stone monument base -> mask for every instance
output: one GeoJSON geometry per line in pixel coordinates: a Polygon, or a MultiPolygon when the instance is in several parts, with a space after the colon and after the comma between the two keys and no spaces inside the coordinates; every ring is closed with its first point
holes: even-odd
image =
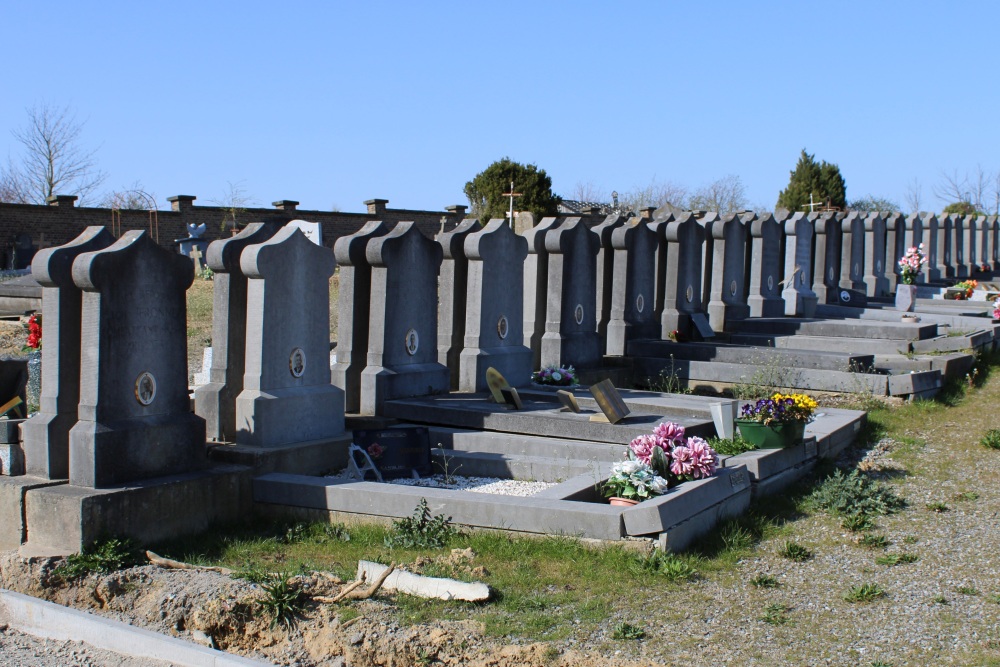
{"type": "MultiPolygon", "coordinates": [[[[25,518],[27,541],[20,549],[27,555],[61,555],[78,552],[84,547],[108,536],[129,537],[143,544],[204,532],[214,523],[235,521],[245,516],[250,506],[251,470],[245,466],[219,465],[209,469],[181,475],[151,479],[112,488],[96,489],[62,484],[54,486],[27,488],[20,507],[25,518]]],[[[8,511],[7,499],[0,499],[0,510],[8,511]]]]}
{"type": "Polygon", "coordinates": [[[486,370],[493,366],[513,387],[529,384],[532,371],[532,353],[528,348],[520,346],[488,349],[465,348],[460,355],[460,375],[459,390],[463,392],[480,392],[487,391],[486,370]]]}
{"type": "Polygon", "coordinates": [[[344,391],[333,385],[282,388],[265,391],[244,389],[236,400],[236,416],[237,432],[234,438],[238,444],[260,447],[275,447],[287,444],[334,438],[344,433],[344,391]]]}
{"type": "Polygon", "coordinates": [[[25,523],[24,504],[24,498],[26,493],[32,490],[57,485],[65,485],[65,480],[54,481],[39,477],[29,476],[17,476],[15,477],[0,477],[0,551],[17,549],[26,540],[27,528],[25,523]]]}
{"type": "Polygon", "coordinates": [[[398,367],[394,369],[369,365],[363,372],[361,378],[361,414],[381,414],[382,407],[387,400],[437,394],[447,394],[450,388],[450,374],[448,368],[438,363],[425,363],[398,367]]]}

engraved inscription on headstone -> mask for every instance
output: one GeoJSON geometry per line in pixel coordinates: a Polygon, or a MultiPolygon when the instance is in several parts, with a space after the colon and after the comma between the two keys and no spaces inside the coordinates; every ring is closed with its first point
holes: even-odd
{"type": "Polygon", "coordinates": [[[740,470],[729,475],[731,487],[735,487],[742,486],[746,484],[746,473],[745,468],[744,470],[740,470]]]}

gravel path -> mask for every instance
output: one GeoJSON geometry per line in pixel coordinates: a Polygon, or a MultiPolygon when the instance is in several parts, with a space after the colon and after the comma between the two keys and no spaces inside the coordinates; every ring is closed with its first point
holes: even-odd
{"type": "Polygon", "coordinates": [[[6,667],[168,667],[171,663],[167,661],[133,658],[95,648],[79,642],[46,640],[18,632],[4,625],[0,625],[0,664],[6,667]]]}

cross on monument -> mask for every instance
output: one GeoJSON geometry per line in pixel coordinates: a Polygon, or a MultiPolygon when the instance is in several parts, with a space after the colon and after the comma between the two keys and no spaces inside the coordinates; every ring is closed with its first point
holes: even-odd
{"type": "Polygon", "coordinates": [[[203,255],[199,248],[196,246],[190,250],[189,256],[194,260],[194,266],[195,274],[198,275],[202,274],[203,268],[200,261],[203,255]]]}
{"type": "Polygon", "coordinates": [[[502,194],[505,197],[510,197],[510,204],[509,211],[506,216],[510,219],[510,225],[513,230],[514,227],[514,216],[513,218],[514,211],[513,207],[514,203],[514,198],[522,196],[522,193],[518,193],[514,192],[514,183],[512,180],[511,185],[510,192],[502,194]]]}

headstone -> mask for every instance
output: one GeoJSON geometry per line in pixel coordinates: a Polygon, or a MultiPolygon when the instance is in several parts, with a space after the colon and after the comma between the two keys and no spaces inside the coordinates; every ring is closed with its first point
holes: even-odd
{"type": "Polygon", "coordinates": [[[993,272],[990,238],[990,217],[985,215],[977,217],[977,234],[976,238],[977,256],[977,260],[981,270],[988,272],[993,272]]]}
{"type": "Polygon", "coordinates": [[[607,331],[606,354],[616,356],[626,355],[628,341],[645,338],[659,338],[660,330],[659,320],[655,318],[656,255],[658,250],[658,235],[647,219],[635,217],[628,220],[626,224],[614,230],[611,243],[613,249],[614,271],[611,317],[607,331]]]}
{"type": "Polygon", "coordinates": [[[600,340],[598,336],[595,307],[596,301],[596,260],[599,247],[599,239],[580,218],[573,218],[545,234],[545,247],[548,254],[549,268],[546,310],[545,332],[541,341],[541,366],[560,366],[593,367],[601,360],[600,340]]]}
{"type": "Polygon", "coordinates": [[[825,212],[821,214],[810,214],[807,218],[813,223],[814,243],[815,272],[813,276],[812,290],[815,294],[819,302],[824,304],[836,302],[836,293],[839,286],[841,259],[841,242],[842,238],[840,222],[834,212],[825,212]]]}
{"type": "Polygon", "coordinates": [[[591,229],[599,240],[599,246],[596,263],[596,306],[597,329],[601,343],[601,349],[604,350],[606,346],[608,325],[612,316],[614,269],[615,250],[612,244],[612,237],[615,231],[626,224],[625,216],[618,214],[611,214],[606,217],[603,223],[595,226],[591,229]]]}
{"type": "Polygon", "coordinates": [[[514,233],[503,219],[493,219],[484,229],[473,232],[465,237],[463,253],[468,262],[468,285],[461,295],[466,300],[463,345],[459,354],[460,378],[459,387],[461,391],[478,392],[487,389],[486,369],[493,367],[517,385],[526,384],[530,379],[532,368],[532,353],[524,344],[523,324],[523,264],[528,253],[527,242],[524,237],[514,233]]]}
{"type": "Polygon", "coordinates": [[[895,292],[896,285],[900,282],[900,270],[898,262],[906,252],[906,220],[900,212],[890,212],[884,217],[886,232],[884,272],[886,279],[887,293],[891,294],[895,292]]]}
{"type": "Polygon", "coordinates": [[[781,296],[781,273],[782,243],[784,236],[782,228],[771,213],[755,217],[748,223],[751,242],[748,246],[749,283],[748,302],[751,317],[778,317],[784,315],[785,304],[781,296]]]}
{"type": "Polygon", "coordinates": [[[785,315],[795,317],[812,317],[815,313],[818,297],[809,286],[813,283],[811,272],[813,253],[813,221],[804,216],[795,215],[783,221],[785,237],[785,258],[782,297],[785,303],[785,315]]]}
{"type": "Polygon", "coordinates": [[[78,405],[80,400],[82,320],[82,292],[73,279],[72,269],[74,260],[81,254],[109,247],[116,240],[103,226],[88,227],[75,239],[66,245],[41,250],[32,261],[32,275],[42,286],[42,311],[44,327],[44,354],[42,362],[42,389],[39,401],[39,412],[22,426],[26,474],[49,479],[69,479],[69,433],[78,420],[78,405]]]}
{"type": "Polygon", "coordinates": [[[841,248],[841,263],[840,278],[838,284],[839,290],[852,290],[865,294],[867,289],[864,279],[865,241],[865,219],[857,211],[851,211],[840,222],[842,243],[841,248]]]}
{"type": "Polygon", "coordinates": [[[887,238],[885,222],[879,213],[871,213],[863,219],[864,236],[863,255],[864,259],[862,281],[865,286],[867,297],[885,296],[889,294],[889,281],[886,275],[886,246],[887,238]]]}
{"type": "Polygon", "coordinates": [[[956,277],[956,269],[953,263],[954,256],[953,221],[952,216],[944,215],[937,219],[936,236],[937,271],[939,275],[937,280],[956,277]]]}
{"type": "Polygon", "coordinates": [[[990,265],[992,271],[1000,271],[1000,246],[997,245],[1000,243],[1000,220],[997,215],[992,215],[987,217],[986,232],[986,249],[987,261],[990,265]]]}
{"type": "Polygon", "coordinates": [[[299,229],[306,237],[310,241],[317,245],[323,246],[321,223],[313,222],[299,219],[295,219],[288,222],[285,226],[299,229]]]}
{"type": "Polygon", "coordinates": [[[211,371],[213,356],[213,348],[209,345],[203,349],[202,370],[193,374],[192,382],[195,387],[199,388],[208,384],[211,380],[211,371]]]}
{"type": "Polygon", "coordinates": [[[78,421],[70,432],[69,482],[73,486],[102,488],[141,479],[175,474],[199,468],[206,464],[205,421],[191,412],[188,391],[186,318],[186,291],[193,281],[192,260],[160,248],[147,232],[131,230],[106,249],[79,254],[73,263],[72,274],[75,285],[83,291],[81,332],[82,344],[78,421]]]}
{"type": "Polygon", "coordinates": [[[279,226],[273,223],[254,222],[248,225],[235,236],[214,241],[208,246],[207,263],[214,273],[213,322],[211,354],[205,356],[208,366],[202,369],[208,373],[208,383],[195,389],[195,413],[205,419],[207,439],[219,441],[233,441],[237,432],[235,401],[243,390],[246,358],[248,278],[241,269],[241,254],[249,246],[267,241],[277,233],[279,226]]]}
{"type": "Polygon", "coordinates": [[[664,302],[661,320],[661,339],[671,338],[671,332],[678,331],[681,338],[690,338],[694,314],[702,313],[702,264],[705,230],[692,213],[682,213],[673,221],[667,224],[664,231],[666,246],[666,271],[664,287],[664,302]]]}
{"type": "Polygon", "coordinates": [[[201,260],[205,257],[209,243],[203,236],[206,230],[206,225],[202,223],[198,225],[191,223],[186,224],[189,235],[187,238],[174,240],[178,245],[178,252],[184,256],[191,257],[194,261],[194,268],[195,274],[200,274],[203,268],[203,263],[201,260]]]}
{"type": "Polygon", "coordinates": [[[971,239],[969,223],[971,216],[955,215],[952,219],[953,229],[952,242],[953,260],[955,268],[955,277],[960,278],[967,278],[972,277],[970,245],[971,239]]]}
{"type": "Polygon", "coordinates": [[[337,437],[344,431],[344,392],[332,384],[329,360],[329,281],[336,267],[333,252],[308,240],[298,228],[286,226],[262,243],[247,246],[240,255],[240,270],[247,278],[247,324],[245,373],[242,392],[236,398],[236,442],[243,445],[270,447],[337,437]]]}
{"type": "Polygon", "coordinates": [[[895,264],[898,272],[898,262],[910,247],[918,247],[921,243],[925,243],[924,232],[924,225],[922,217],[920,213],[915,213],[905,218],[905,241],[902,245],[902,251],[896,259],[895,264]]]}
{"type": "MultiPolygon", "coordinates": [[[[468,285],[468,260],[464,251],[464,243],[469,234],[483,229],[478,220],[473,218],[466,218],[451,231],[439,234],[435,239],[442,246],[443,254],[439,284],[438,315],[438,362],[447,367],[450,374],[450,388],[456,391],[459,387],[460,370],[459,357],[464,347],[468,285]]],[[[507,222],[503,219],[499,219],[503,224],[507,222]]]]}
{"type": "Polygon", "coordinates": [[[921,214],[922,232],[922,239],[925,246],[924,250],[926,258],[926,262],[923,271],[924,276],[922,282],[935,282],[943,280],[946,274],[945,268],[941,261],[939,249],[942,239],[939,231],[940,225],[937,216],[932,214],[921,214]]]}
{"type": "Polygon", "coordinates": [[[748,237],[747,228],[738,214],[728,214],[711,221],[706,227],[706,254],[705,279],[709,293],[709,300],[707,304],[707,314],[712,329],[717,332],[725,331],[726,323],[744,319],[751,314],[747,302],[745,275],[745,256],[748,237]]]}
{"type": "Polygon", "coordinates": [[[440,245],[424,236],[413,222],[399,222],[389,234],[369,240],[366,256],[372,267],[372,303],[370,317],[367,365],[361,376],[361,414],[380,414],[382,406],[387,400],[448,392],[450,383],[448,369],[437,361],[437,286],[443,252],[440,245]]]}
{"type": "Polygon", "coordinates": [[[541,341],[545,331],[545,326],[548,286],[549,264],[548,252],[545,248],[545,235],[563,222],[571,222],[580,218],[562,218],[548,217],[542,219],[538,224],[522,233],[528,244],[528,255],[524,263],[524,296],[523,303],[524,317],[523,332],[525,345],[532,351],[532,368],[539,368],[541,364],[541,341]]]}
{"type": "Polygon", "coordinates": [[[665,295],[665,288],[667,276],[667,260],[668,248],[665,235],[667,225],[675,219],[674,214],[663,211],[661,215],[657,215],[649,225],[650,230],[656,235],[656,248],[654,260],[655,268],[654,291],[654,304],[653,317],[655,322],[661,322],[663,312],[665,295]]]}
{"type": "Polygon", "coordinates": [[[386,235],[390,229],[381,221],[370,221],[354,234],[341,237],[334,243],[334,253],[339,269],[338,333],[336,361],[332,368],[332,383],[345,391],[345,410],[350,413],[359,413],[361,405],[361,375],[367,365],[372,287],[372,268],[367,257],[367,246],[370,240],[386,235]]]}

